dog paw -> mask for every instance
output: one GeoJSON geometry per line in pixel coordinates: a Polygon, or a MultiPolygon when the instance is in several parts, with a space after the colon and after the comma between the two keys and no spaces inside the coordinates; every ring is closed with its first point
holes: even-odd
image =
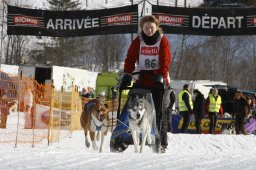
{"type": "Polygon", "coordinates": [[[135,147],[134,149],[134,153],[138,153],[139,151],[138,147],[135,147]]]}
{"type": "Polygon", "coordinates": [[[152,144],[152,140],[151,137],[149,137],[148,136],[147,141],[150,146],[152,144]]]}
{"type": "Polygon", "coordinates": [[[93,145],[93,150],[98,150],[98,147],[95,145],[93,145]]]}
{"type": "Polygon", "coordinates": [[[86,147],[89,148],[90,147],[90,143],[89,142],[85,142],[86,147]]]}
{"type": "Polygon", "coordinates": [[[98,147],[93,147],[93,150],[98,150],[98,147]]]}
{"type": "Polygon", "coordinates": [[[100,153],[102,153],[103,150],[102,147],[100,147],[99,152],[100,153]]]}

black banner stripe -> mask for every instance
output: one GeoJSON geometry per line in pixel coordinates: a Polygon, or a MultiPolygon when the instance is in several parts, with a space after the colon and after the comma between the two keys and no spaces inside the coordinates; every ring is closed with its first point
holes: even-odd
{"type": "MultiPolygon", "coordinates": [[[[105,34],[113,34],[134,33],[138,33],[138,4],[134,5],[117,8],[97,10],[65,11],[60,11],[38,10],[8,6],[8,15],[7,19],[8,23],[7,32],[10,35],[25,35],[48,36],[59,36],[63,37],[74,36],[100,35],[105,34]]],[[[215,36],[222,35],[256,35],[256,8],[234,8],[230,9],[210,8],[182,8],[152,5],[152,14],[154,15],[160,20],[161,26],[165,33],[176,34],[203,35],[211,35],[215,36]]]]}
{"type": "Polygon", "coordinates": [[[214,36],[223,35],[256,35],[256,8],[235,8],[229,9],[225,8],[182,8],[162,6],[152,5],[152,14],[156,16],[160,21],[162,29],[165,33],[176,34],[202,35],[210,35],[214,36]]]}
{"type": "Polygon", "coordinates": [[[82,36],[110,34],[138,33],[138,4],[124,7],[107,9],[97,10],[64,11],[58,11],[40,10],[23,8],[11,6],[8,6],[8,14],[7,19],[8,23],[7,32],[10,35],[24,35],[47,36],[59,37],[82,36]]]}

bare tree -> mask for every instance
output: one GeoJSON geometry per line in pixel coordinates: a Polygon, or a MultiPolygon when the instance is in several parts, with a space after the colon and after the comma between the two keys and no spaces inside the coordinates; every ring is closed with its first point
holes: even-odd
{"type": "MultiPolygon", "coordinates": [[[[85,49],[84,44],[88,42],[86,37],[55,37],[50,40],[45,38],[43,42],[40,42],[37,43],[39,50],[37,49],[32,50],[31,54],[33,59],[40,64],[41,62],[45,64],[46,61],[50,61],[52,63],[50,64],[65,66],[80,66],[85,52],[85,49]],[[41,58],[47,58],[48,60],[44,60],[41,58]],[[50,58],[49,56],[45,55],[50,55],[50,58]]],[[[77,0],[47,0],[50,5],[50,9],[53,10],[65,11],[70,10],[77,10],[81,9],[80,7],[81,3],[77,0]]]]}
{"type": "Polygon", "coordinates": [[[255,77],[256,73],[255,69],[256,65],[255,60],[256,56],[255,47],[255,36],[226,36],[222,37],[192,36],[185,38],[179,35],[177,42],[180,43],[180,47],[179,51],[183,50],[182,54],[181,52],[176,53],[175,60],[172,65],[177,65],[181,68],[179,70],[172,67],[173,74],[177,75],[176,79],[182,79],[195,80],[204,79],[220,81],[226,82],[228,84],[239,88],[246,89],[253,89],[256,87],[256,83],[255,77]]]}
{"type": "Polygon", "coordinates": [[[98,36],[96,42],[95,40],[95,45],[96,63],[100,66],[100,70],[105,72],[108,71],[115,69],[120,69],[120,63],[124,57],[124,53],[126,50],[127,41],[125,35],[106,35],[102,36],[98,36]]]}
{"type": "MultiPolygon", "coordinates": [[[[1,35],[1,47],[3,51],[1,51],[1,62],[3,62],[7,64],[20,64],[25,57],[27,56],[28,52],[28,48],[26,48],[26,45],[29,44],[30,39],[25,36],[15,35],[10,35],[6,36],[7,34],[6,29],[7,31],[7,21],[5,20],[7,13],[6,6],[3,6],[1,10],[1,35]]],[[[27,5],[26,4],[24,1],[21,0],[17,1],[19,0],[13,1],[7,0],[4,2],[17,6],[27,5]]]]}

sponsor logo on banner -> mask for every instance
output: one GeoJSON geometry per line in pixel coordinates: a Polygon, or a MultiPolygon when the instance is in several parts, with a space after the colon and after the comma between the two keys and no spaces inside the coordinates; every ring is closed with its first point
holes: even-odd
{"type": "Polygon", "coordinates": [[[39,20],[35,18],[28,16],[24,16],[20,15],[22,16],[13,16],[13,24],[17,26],[17,25],[20,26],[24,25],[27,26],[39,26],[39,20]]]}
{"type": "Polygon", "coordinates": [[[122,24],[120,25],[126,24],[128,23],[129,25],[132,21],[132,15],[128,14],[129,15],[119,15],[106,17],[106,24],[110,25],[114,25],[118,24],[116,25],[122,24]]]}
{"type": "Polygon", "coordinates": [[[158,15],[157,17],[161,23],[168,25],[177,26],[182,26],[184,22],[184,18],[183,16],[167,15],[158,15]]]}

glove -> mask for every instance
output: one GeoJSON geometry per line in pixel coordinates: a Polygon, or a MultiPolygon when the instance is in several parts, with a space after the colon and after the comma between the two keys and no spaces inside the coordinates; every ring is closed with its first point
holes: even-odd
{"type": "Polygon", "coordinates": [[[130,74],[125,74],[122,78],[121,84],[120,87],[122,89],[124,89],[131,85],[132,79],[132,75],[130,74]]]}
{"type": "Polygon", "coordinates": [[[153,80],[157,83],[163,84],[164,80],[162,75],[154,75],[153,78],[153,80]]]}

